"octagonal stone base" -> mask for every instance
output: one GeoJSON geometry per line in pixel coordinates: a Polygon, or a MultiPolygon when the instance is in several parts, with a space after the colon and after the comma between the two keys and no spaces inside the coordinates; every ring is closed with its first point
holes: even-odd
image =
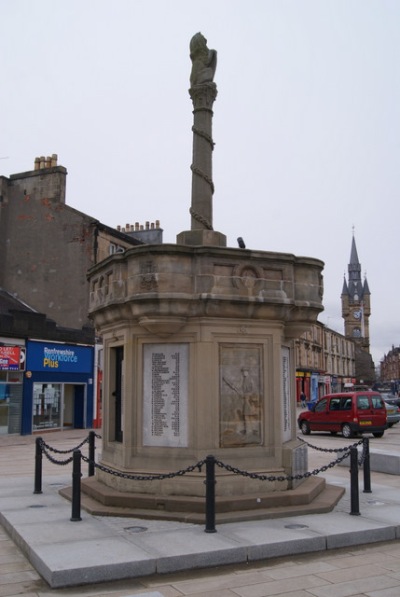
{"type": "Polygon", "coordinates": [[[306,448],[296,437],[293,339],[315,321],[322,308],[322,261],[288,254],[271,253],[212,246],[156,245],[135,247],[95,265],[89,273],[91,290],[89,310],[104,344],[103,411],[103,450],[100,463],[106,468],[96,474],[98,481],[121,492],[147,495],[200,497],[205,494],[202,474],[187,470],[210,454],[235,469],[283,479],[264,483],[222,468],[217,475],[218,494],[225,497],[268,494],[292,489],[302,481],[290,478],[307,470],[306,448]],[[178,472],[185,472],[169,479],[150,481],[138,477],[178,472]]]}

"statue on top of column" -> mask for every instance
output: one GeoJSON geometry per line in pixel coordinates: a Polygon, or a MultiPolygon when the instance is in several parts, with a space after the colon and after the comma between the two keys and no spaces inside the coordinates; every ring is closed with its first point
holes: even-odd
{"type": "Polygon", "coordinates": [[[217,52],[214,50],[209,50],[207,46],[207,39],[199,32],[192,37],[190,44],[190,57],[192,61],[192,68],[190,78],[191,87],[202,84],[213,82],[217,61],[217,52]]]}

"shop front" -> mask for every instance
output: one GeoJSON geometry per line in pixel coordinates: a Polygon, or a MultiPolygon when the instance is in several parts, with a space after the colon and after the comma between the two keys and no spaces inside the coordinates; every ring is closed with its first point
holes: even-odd
{"type": "Polygon", "coordinates": [[[25,361],[25,341],[0,337],[0,435],[15,434],[19,434],[21,429],[21,422],[23,386],[23,372],[25,361]]]}
{"type": "Polygon", "coordinates": [[[27,341],[26,368],[23,393],[22,434],[27,434],[49,430],[76,428],[91,428],[93,423],[93,382],[94,350],[92,346],[87,346],[35,341],[27,341]]]}

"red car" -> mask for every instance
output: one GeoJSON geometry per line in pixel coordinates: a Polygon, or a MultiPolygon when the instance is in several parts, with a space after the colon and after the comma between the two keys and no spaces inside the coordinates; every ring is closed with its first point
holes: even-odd
{"type": "Polygon", "coordinates": [[[378,392],[366,391],[355,391],[327,395],[318,400],[308,411],[301,412],[298,417],[298,426],[304,435],[308,435],[312,431],[325,431],[335,434],[339,432],[346,438],[350,438],[357,434],[372,433],[374,437],[383,437],[384,431],[388,428],[386,407],[384,401],[378,392]]]}

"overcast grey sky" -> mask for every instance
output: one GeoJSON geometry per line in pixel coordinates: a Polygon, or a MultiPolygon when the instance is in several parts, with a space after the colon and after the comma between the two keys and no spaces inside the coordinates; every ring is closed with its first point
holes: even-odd
{"type": "Polygon", "coordinates": [[[217,82],[218,96],[214,106],[213,135],[216,143],[213,160],[214,196],[214,228],[228,236],[228,246],[237,246],[236,238],[242,235],[248,248],[315,257],[324,260],[324,311],[319,320],[343,334],[340,295],[349,260],[353,226],[361,265],[371,291],[372,314],[370,320],[371,350],[376,365],[392,346],[400,344],[399,294],[400,180],[400,0],[121,0],[0,0],[1,39],[0,159],[0,174],[7,176],[32,169],[35,156],[58,154],[60,164],[68,169],[67,203],[111,226],[160,219],[165,241],[175,243],[177,233],[190,228],[192,106],[188,93],[190,69],[189,41],[200,30],[208,40],[208,46],[218,51],[217,82]]]}

